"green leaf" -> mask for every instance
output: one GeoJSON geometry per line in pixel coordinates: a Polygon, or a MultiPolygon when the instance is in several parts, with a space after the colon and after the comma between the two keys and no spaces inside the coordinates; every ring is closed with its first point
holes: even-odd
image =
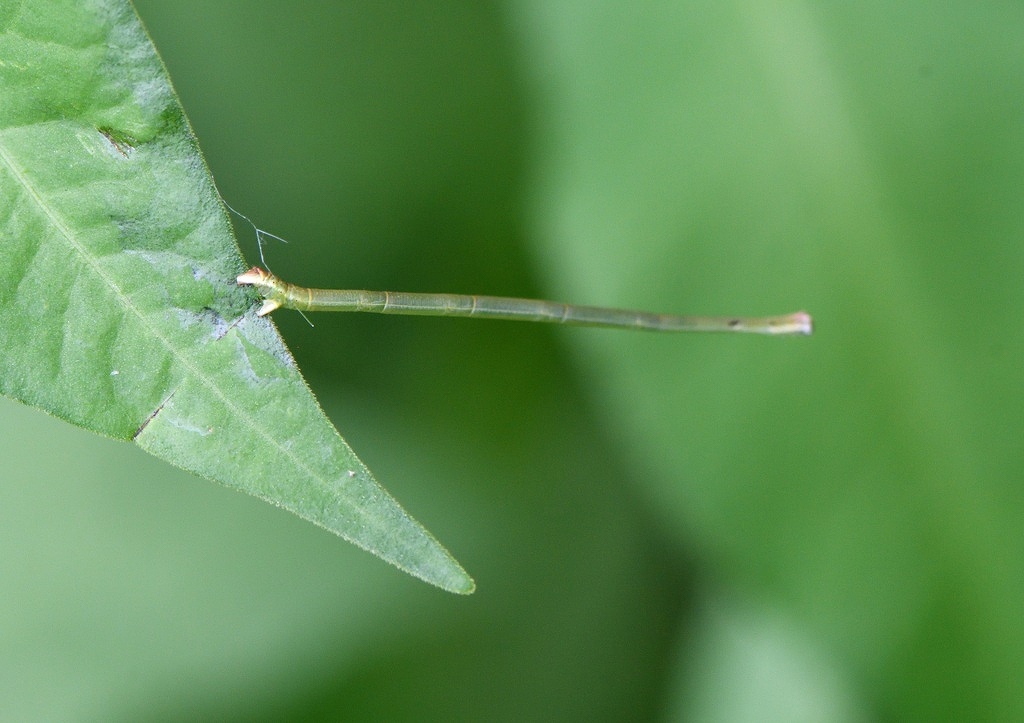
{"type": "Polygon", "coordinates": [[[124,0],[48,0],[0,8],[0,222],[4,251],[0,265],[0,392],[80,426],[118,439],[132,440],[149,452],[187,470],[277,504],[333,532],[426,581],[452,592],[471,593],[474,583],[447,551],[381,488],[322,413],[271,322],[254,316],[254,297],[233,281],[245,266],[232,237],[229,222],[183,112],[161,64],[132,7],[124,0]]]}

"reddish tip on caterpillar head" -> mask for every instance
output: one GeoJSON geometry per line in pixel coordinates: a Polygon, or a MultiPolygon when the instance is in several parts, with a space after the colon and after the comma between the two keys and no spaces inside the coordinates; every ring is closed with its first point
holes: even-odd
{"type": "Polygon", "coordinates": [[[801,311],[794,314],[791,317],[793,328],[793,333],[797,333],[807,335],[813,334],[813,318],[806,312],[801,311]]]}
{"type": "Polygon", "coordinates": [[[768,318],[763,326],[758,329],[761,333],[773,335],[810,335],[813,331],[813,318],[807,313],[802,311],[787,315],[768,318]]]}

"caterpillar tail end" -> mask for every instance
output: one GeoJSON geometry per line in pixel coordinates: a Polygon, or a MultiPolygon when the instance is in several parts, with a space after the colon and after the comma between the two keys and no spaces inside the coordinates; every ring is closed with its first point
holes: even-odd
{"type": "Polygon", "coordinates": [[[257,312],[257,316],[266,316],[281,306],[281,302],[274,300],[266,299],[257,312]]]}
{"type": "MultiPolygon", "coordinates": [[[[237,276],[236,281],[238,285],[251,285],[256,287],[265,293],[268,288],[272,288],[271,282],[271,277],[268,272],[259,267],[254,267],[237,276]]],[[[281,306],[282,304],[280,300],[269,298],[265,298],[260,308],[257,312],[257,316],[266,316],[281,306]]]]}
{"type": "Polygon", "coordinates": [[[235,278],[238,285],[250,285],[261,286],[266,284],[268,279],[268,273],[263,269],[255,266],[235,278]]]}

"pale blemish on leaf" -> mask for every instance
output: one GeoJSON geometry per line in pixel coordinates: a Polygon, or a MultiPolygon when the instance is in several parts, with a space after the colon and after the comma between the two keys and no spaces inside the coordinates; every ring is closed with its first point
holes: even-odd
{"type": "Polygon", "coordinates": [[[114,130],[109,128],[98,128],[98,132],[107,142],[112,150],[118,155],[125,159],[129,158],[131,154],[135,151],[135,141],[131,136],[114,130]]]}

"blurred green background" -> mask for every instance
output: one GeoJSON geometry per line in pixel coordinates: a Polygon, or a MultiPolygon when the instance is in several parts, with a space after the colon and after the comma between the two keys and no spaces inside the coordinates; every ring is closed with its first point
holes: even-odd
{"type": "MultiPolygon", "coordinates": [[[[266,249],[275,273],[305,285],[521,295],[676,312],[758,314],[811,310],[819,326],[811,339],[678,337],[452,320],[318,316],[312,329],[295,314],[278,311],[277,323],[332,420],[381,481],[476,577],[479,592],[466,600],[436,591],[291,515],[5,400],[0,402],[0,580],[0,718],[7,720],[942,720],[1024,719],[1024,373],[1024,290],[1024,7],[1018,3],[546,2],[367,3],[138,0],[137,6],[161,53],[225,198],[290,243],[266,249]]],[[[237,225],[247,258],[258,259],[251,231],[237,225]]]]}

